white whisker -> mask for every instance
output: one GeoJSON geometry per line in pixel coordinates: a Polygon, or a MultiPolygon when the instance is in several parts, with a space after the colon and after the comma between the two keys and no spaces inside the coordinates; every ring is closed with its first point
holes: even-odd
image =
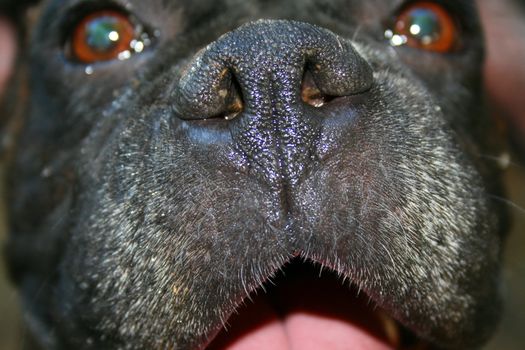
{"type": "Polygon", "coordinates": [[[516,210],[522,214],[525,214],[525,208],[510,200],[499,196],[493,195],[489,195],[489,197],[503,203],[516,210]]]}
{"type": "Polygon", "coordinates": [[[511,168],[516,168],[521,170],[525,170],[525,166],[515,161],[513,161],[511,154],[507,152],[505,152],[498,156],[485,154],[479,154],[477,155],[479,158],[487,160],[492,161],[498,164],[501,169],[504,170],[511,168]]]}

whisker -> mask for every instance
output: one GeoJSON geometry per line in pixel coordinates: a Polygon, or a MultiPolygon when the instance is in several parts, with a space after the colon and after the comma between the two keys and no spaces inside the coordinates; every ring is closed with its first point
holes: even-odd
{"type": "Polygon", "coordinates": [[[525,170],[525,166],[517,162],[512,160],[512,157],[510,153],[506,152],[505,152],[498,156],[486,154],[478,154],[477,156],[482,159],[493,161],[497,163],[503,171],[504,170],[511,168],[511,167],[516,168],[521,170],[525,170]]]}
{"type": "Polygon", "coordinates": [[[355,41],[358,36],[360,33],[362,29],[363,25],[361,24],[359,24],[355,30],[352,37],[352,41],[355,41]]]}
{"type": "Polygon", "coordinates": [[[524,214],[525,216],[525,207],[523,207],[519,205],[511,200],[504,198],[500,196],[493,195],[489,195],[489,197],[502,203],[507,205],[511,208],[517,210],[520,214],[524,214]]]}

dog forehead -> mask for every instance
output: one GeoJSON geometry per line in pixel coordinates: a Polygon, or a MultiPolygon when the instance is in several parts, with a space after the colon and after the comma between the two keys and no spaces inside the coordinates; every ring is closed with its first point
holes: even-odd
{"type": "MultiPolygon", "coordinates": [[[[96,2],[98,6],[109,5],[120,5],[128,9],[150,7],[167,9],[176,8],[194,9],[211,7],[216,11],[230,11],[237,7],[251,8],[254,10],[271,7],[280,11],[283,9],[293,9],[293,11],[299,11],[303,10],[307,13],[316,8],[333,8],[342,10],[373,9],[374,13],[381,14],[381,11],[388,11],[394,8],[400,7],[407,0],[370,0],[366,1],[358,0],[289,0],[285,1],[275,0],[216,0],[212,1],[208,0],[151,0],[146,2],[138,0],[104,0],[96,2]]],[[[47,7],[51,7],[56,9],[94,2],[87,0],[49,0],[45,1],[33,0],[5,0],[0,2],[0,13],[6,13],[12,16],[16,16],[25,8],[39,3],[47,7]]],[[[462,7],[472,11],[475,6],[475,0],[469,0],[458,1],[450,0],[440,0],[440,3],[456,7],[462,7]]],[[[355,17],[356,13],[343,13],[350,17],[355,17]]]]}
{"type": "Polygon", "coordinates": [[[184,11],[187,16],[186,20],[191,20],[198,16],[214,14],[232,14],[243,13],[247,16],[260,16],[285,18],[299,16],[303,19],[313,18],[320,12],[327,12],[330,16],[350,19],[368,17],[372,15],[380,16],[384,13],[389,13],[394,9],[400,7],[405,0],[370,0],[366,1],[356,0],[236,0],[154,0],[147,1],[135,0],[106,0],[94,2],[89,0],[29,0],[21,2],[7,0],[14,7],[22,7],[36,3],[40,3],[43,7],[53,11],[58,11],[55,15],[66,12],[79,6],[87,5],[99,7],[110,6],[118,6],[135,13],[158,11],[184,11]]]}

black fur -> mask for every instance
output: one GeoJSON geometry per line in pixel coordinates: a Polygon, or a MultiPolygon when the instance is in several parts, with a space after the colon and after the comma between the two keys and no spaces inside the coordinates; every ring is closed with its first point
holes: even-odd
{"type": "MultiPolygon", "coordinates": [[[[21,290],[30,325],[44,347],[55,349],[148,348],[197,349],[208,341],[240,302],[297,254],[342,273],[409,329],[440,348],[476,348],[491,335],[499,315],[498,279],[504,215],[491,198],[499,194],[498,170],[480,157],[493,147],[492,133],[481,99],[482,40],[473,1],[439,1],[457,15],[462,27],[462,46],[456,53],[440,54],[404,47],[395,49],[383,38],[385,27],[402,4],[402,0],[296,0],[292,1],[188,0],[114,1],[112,6],[125,8],[153,34],[153,43],[146,51],[127,60],[94,64],[89,76],[84,65],[64,58],[64,47],[73,24],[86,10],[82,0],[47,1],[30,45],[30,96],[24,128],[18,140],[9,178],[11,232],[8,253],[13,275],[21,290]],[[297,92],[306,66],[322,92],[336,98],[318,109],[303,103],[297,92]],[[231,121],[217,118],[228,114],[228,101],[218,91],[231,88],[243,99],[244,110],[231,121]]],[[[20,0],[0,7],[19,14],[20,0]]],[[[110,1],[96,1],[94,6],[103,6],[110,1]]]]}

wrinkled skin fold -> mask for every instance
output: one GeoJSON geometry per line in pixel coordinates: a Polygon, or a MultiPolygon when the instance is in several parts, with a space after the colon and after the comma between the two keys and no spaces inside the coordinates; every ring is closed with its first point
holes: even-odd
{"type": "Polygon", "coordinates": [[[442,1],[462,19],[462,49],[448,55],[403,47],[393,49],[383,37],[385,26],[403,3],[389,0],[261,1],[219,0],[123,1],[124,7],[144,25],[159,33],[150,49],[127,60],[94,64],[92,74],[86,74],[85,66],[64,60],[63,47],[67,24],[85,1],[63,1],[40,3],[41,18],[32,30],[31,47],[22,53],[29,70],[29,95],[24,126],[18,137],[9,174],[11,236],[7,250],[12,273],[22,293],[30,325],[43,347],[60,349],[143,348],[198,349],[205,346],[244,299],[294,257],[301,256],[344,275],[378,305],[420,337],[442,348],[477,348],[491,335],[499,316],[498,280],[504,214],[492,198],[501,195],[497,169],[480,155],[498,153],[481,98],[482,41],[472,1],[442,1]],[[301,100],[301,84],[307,71],[329,102],[317,108],[301,100]],[[229,101],[223,90],[240,95],[244,108],[230,120],[224,120],[229,101]]]}

